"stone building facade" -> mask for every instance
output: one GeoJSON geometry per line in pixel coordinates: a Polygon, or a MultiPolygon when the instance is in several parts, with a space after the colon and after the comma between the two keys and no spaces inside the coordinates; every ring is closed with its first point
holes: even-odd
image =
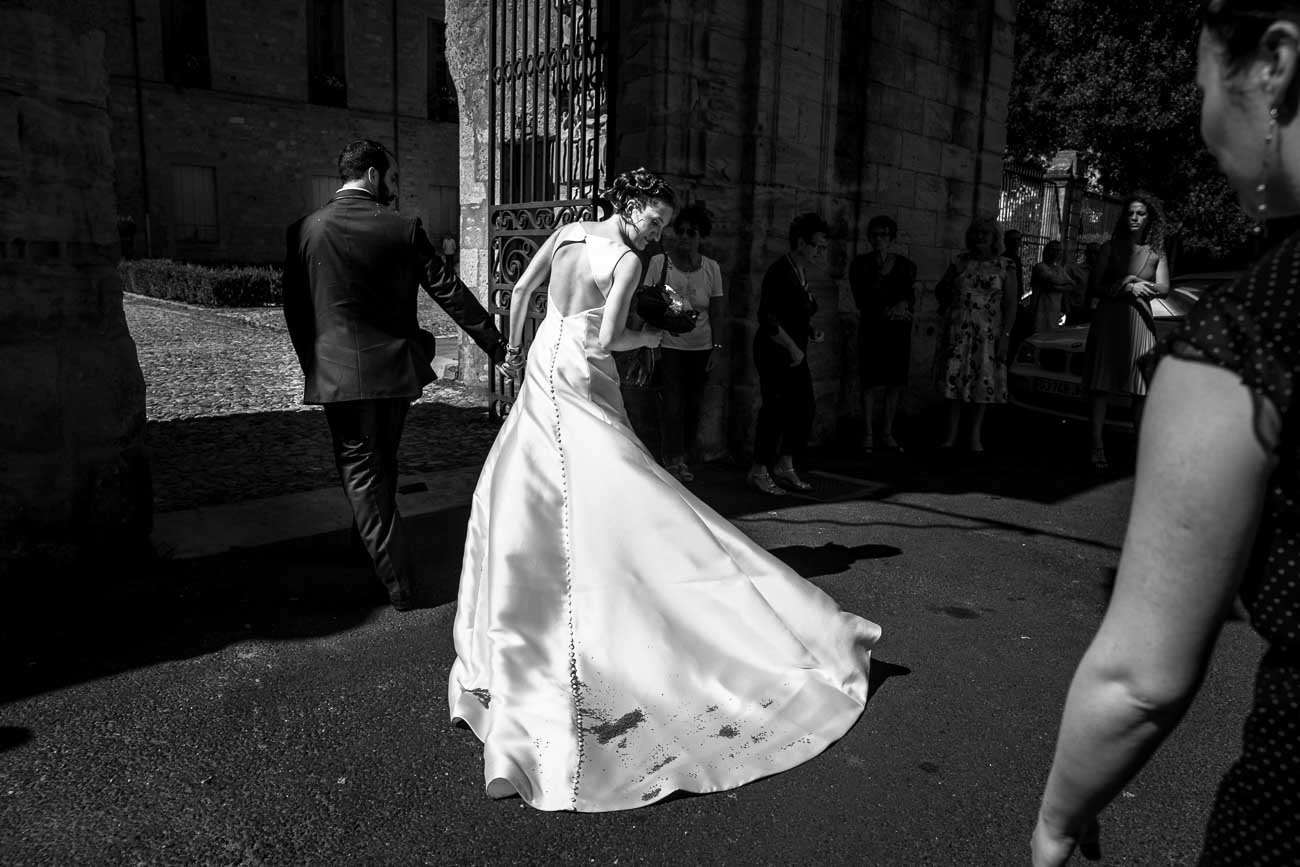
{"type": "MultiPolygon", "coordinates": [[[[865,224],[878,213],[892,216],[901,228],[897,249],[918,262],[920,285],[908,410],[935,401],[931,373],[937,324],[932,286],[957,250],[973,214],[997,214],[1013,56],[1014,0],[776,0],[764,3],[663,1],[618,4],[613,63],[613,172],[644,165],[662,171],[686,199],[704,202],[714,216],[714,231],[704,251],[719,261],[727,287],[729,318],[722,335],[728,358],[712,375],[701,435],[706,456],[748,453],[760,400],[750,351],[759,289],[765,268],[786,251],[788,226],[798,212],[819,211],[832,226],[830,267],[813,283],[820,310],[814,323],[829,335],[810,352],[818,410],[813,438],[823,443],[861,423],[856,368],[856,313],[846,281],[851,257],[867,250],[865,224]]],[[[452,69],[462,90],[461,187],[465,260],[478,286],[487,281],[488,156],[488,36],[484,25],[491,0],[465,0],[448,4],[452,69]]]]}
{"type": "Polygon", "coordinates": [[[151,518],[151,490],[144,446],[145,391],[135,346],[127,329],[115,266],[118,259],[108,81],[103,63],[108,41],[102,24],[107,12],[100,0],[1,0],[5,26],[0,31],[0,115],[7,119],[0,134],[0,179],[5,191],[5,208],[0,213],[0,320],[6,324],[0,339],[0,399],[8,409],[0,426],[0,577],[34,566],[42,580],[13,584],[12,590],[47,590],[49,570],[93,557],[102,568],[78,571],[96,581],[103,578],[102,564],[116,553],[138,554],[147,547],[151,518]]]}
{"type": "Polygon", "coordinates": [[[113,157],[119,213],[134,234],[127,246],[133,255],[176,258],[188,261],[278,262],[283,259],[283,231],[289,223],[323,203],[338,186],[336,159],[341,146],[363,136],[389,144],[399,157],[402,211],[421,215],[432,238],[457,228],[458,136],[455,92],[446,76],[444,3],[434,0],[108,0],[106,61],[110,72],[113,157]]]}
{"type": "MultiPolygon", "coordinates": [[[[434,235],[452,226],[446,197],[459,202],[463,276],[470,286],[487,287],[489,77],[485,0],[264,0],[0,0],[7,22],[0,40],[0,101],[11,123],[0,137],[0,168],[9,206],[0,217],[0,272],[5,278],[2,386],[6,405],[22,409],[0,427],[0,563],[65,560],[147,544],[152,504],[144,437],[144,382],[125,321],[116,269],[120,226],[135,225],[134,254],[202,260],[279,261],[284,225],[314,206],[334,183],[334,157],[343,142],[364,135],[393,143],[402,166],[402,209],[423,215],[434,235]],[[431,45],[444,39],[460,107],[447,113],[447,85],[430,72],[431,45]]],[[[810,353],[819,407],[814,437],[825,442],[843,428],[856,409],[853,308],[844,279],[851,256],[866,249],[865,224],[874,214],[890,214],[900,223],[900,250],[919,262],[921,289],[913,352],[913,405],[934,399],[929,376],[935,329],[933,285],[973,214],[996,212],[1012,61],[1014,0],[775,0],[763,3],[657,0],[601,7],[618,10],[609,104],[615,123],[610,170],[655,166],[716,216],[709,252],[722,265],[730,311],[720,328],[728,359],[715,371],[702,432],[707,454],[744,454],[750,446],[758,399],[749,346],[761,274],[785,250],[788,222],[805,209],[820,211],[832,225],[831,266],[813,285],[828,340],[810,353]]],[[[534,0],[540,5],[572,6],[572,0],[534,0]]]]}

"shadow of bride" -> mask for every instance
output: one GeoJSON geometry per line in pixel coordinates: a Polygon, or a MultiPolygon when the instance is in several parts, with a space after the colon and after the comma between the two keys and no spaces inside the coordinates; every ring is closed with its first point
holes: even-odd
{"type": "Polygon", "coordinates": [[[870,666],[868,681],[868,704],[885,682],[891,678],[905,676],[911,674],[911,669],[905,666],[893,664],[873,656],[870,666]]]}
{"type": "Polygon", "coordinates": [[[895,546],[872,544],[851,546],[830,542],[819,546],[793,545],[770,549],[769,552],[805,578],[838,574],[848,570],[858,561],[898,556],[903,551],[895,546]]]}

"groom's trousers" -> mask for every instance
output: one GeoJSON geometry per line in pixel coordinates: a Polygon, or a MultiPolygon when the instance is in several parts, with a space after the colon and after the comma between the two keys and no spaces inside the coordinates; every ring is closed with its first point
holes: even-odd
{"type": "Polygon", "coordinates": [[[324,410],[331,433],[335,460],[345,493],[352,508],[356,528],[373,564],[376,575],[382,581],[394,603],[408,602],[415,589],[415,565],[396,503],[398,472],[397,451],[410,403],[410,398],[389,398],[324,404],[324,410]]]}

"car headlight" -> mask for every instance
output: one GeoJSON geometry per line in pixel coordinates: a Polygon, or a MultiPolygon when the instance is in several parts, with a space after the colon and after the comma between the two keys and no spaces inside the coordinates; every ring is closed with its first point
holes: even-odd
{"type": "Polygon", "coordinates": [[[1033,364],[1035,359],[1035,350],[1034,346],[1028,343],[1024,343],[1019,348],[1015,357],[1015,363],[1022,364],[1033,364]]]}

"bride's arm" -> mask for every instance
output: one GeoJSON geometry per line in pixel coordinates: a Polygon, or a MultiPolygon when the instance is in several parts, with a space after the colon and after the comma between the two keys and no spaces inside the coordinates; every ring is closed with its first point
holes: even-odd
{"type": "Polygon", "coordinates": [[[624,253],[616,263],[610,291],[605,301],[605,314],[602,321],[598,342],[601,348],[607,351],[620,351],[646,346],[657,347],[662,339],[662,331],[648,327],[642,331],[627,329],[628,310],[641,275],[641,263],[636,255],[624,253]]]}
{"type": "Polygon", "coordinates": [[[528,315],[529,300],[532,294],[545,283],[550,274],[553,258],[559,239],[559,235],[570,227],[566,225],[552,233],[534,255],[513,289],[509,307],[508,346],[514,348],[521,347],[528,315]]]}

